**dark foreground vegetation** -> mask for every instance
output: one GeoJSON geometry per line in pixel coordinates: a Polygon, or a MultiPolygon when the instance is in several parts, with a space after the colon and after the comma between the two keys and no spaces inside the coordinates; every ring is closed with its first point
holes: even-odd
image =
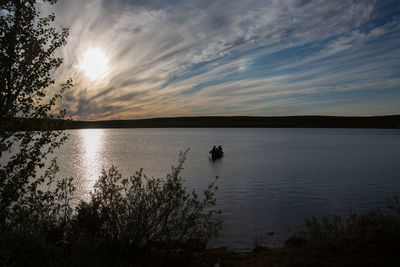
{"type": "Polygon", "coordinates": [[[216,188],[213,182],[199,197],[195,191],[189,192],[183,186],[183,179],[179,176],[186,155],[182,153],[177,167],[173,167],[170,174],[162,178],[150,178],[144,175],[141,170],[129,178],[122,178],[121,174],[113,167],[102,173],[95,185],[89,201],[82,201],[77,205],[72,204],[74,188],[71,179],[58,181],[54,190],[44,191],[27,189],[27,193],[19,198],[14,204],[2,210],[1,219],[0,254],[0,266],[85,266],[163,266],[179,261],[184,262],[192,258],[193,254],[205,248],[208,241],[215,236],[221,228],[221,222],[218,215],[220,211],[215,208],[215,194],[216,188]]]}
{"type": "Polygon", "coordinates": [[[352,213],[345,219],[338,216],[323,216],[318,219],[314,217],[306,221],[303,227],[287,240],[284,247],[280,249],[268,249],[268,242],[260,243],[250,252],[232,252],[223,248],[208,250],[202,253],[203,261],[208,263],[220,261],[221,266],[400,266],[400,205],[398,197],[394,197],[389,200],[386,208],[359,215],[352,213]]]}
{"type": "Polygon", "coordinates": [[[92,121],[58,120],[42,121],[44,120],[28,120],[17,118],[7,120],[2,122],[5,128],[12,130],[38,130],[47,129],[50,124],[53,129],[72,129],[95,128],[180,128],[191,128],[243,127],[258,128],[355,128],[377,128],[400,129],[400,115],[391,115],[389,116],[357,117],[319,116],[256,117],[256,116],[219,116],[197,117],[183,117],[124,120],[92,121]]]}
{"type": "Polygon", "coordinates": [[[312,217],[286,241],[285,247],[278,249],[269,249],[268,238],[261,238],[252,251],[246,252],[229,251],[225,248],[206,248],[207,241],[216,235],[221,228],[221,221],[217,219],[219,211],[212,208],[215,204],[215,187],[212,183],[201,199],[194,193],[187,193],[182,186],[182,181],[179,177],[182,161],[163,179],[149,179],[140,171],[128,179],[123,179],[115,168],[103,173],[96,185],[89,201],[81,203],[75,207],[70,205],[72,188],[69,184],[60,182],[53,199],[48,196],[15,208],[15,212],[9,223],[3,224],[0,242],[0,266],[199,266],[211,266],[219,262],[221,266],[400,266],[400,204],[397,196],[389,200],[387,208],[370,212],[363,215],[352,213],[345,220],[338,216],[323,216],[319,219],[312,217]]]}

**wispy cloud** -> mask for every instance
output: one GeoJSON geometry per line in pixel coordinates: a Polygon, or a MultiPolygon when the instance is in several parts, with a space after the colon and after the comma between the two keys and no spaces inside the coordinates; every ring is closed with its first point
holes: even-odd
{"type": "Polygon", "coordinates": [[[66,63],[56,74],[60,82],[71,76],[75,85],[62,102],[71,115],[84,119],[140,118],[145,117],[199,115],[275,115],[335,113],[333,106],[338,106],[337,114],[345,113],[363,115],[379,114],[383,112],[400,113],[400,108],[392,102],[393,97],[400,98],[400,8],[396,1],[350,1],[306,0],[238,1],[85,1],[72,0],[60,2],[56,8],[57,23],[70,29],[68,45],[60,52],[66,63]],[[93,82],[86,78],[78,66],[85,51],[92,48],[101,49],[109,59],[110,71],[101,79],[93,82]],[[386,108],[370,104],[363,106],[361,100],[372,99],[377,95],[388,95],[387,102],[379,101],[386,108]],[[361,96],[345,98],[348,91],[361,96]]]}

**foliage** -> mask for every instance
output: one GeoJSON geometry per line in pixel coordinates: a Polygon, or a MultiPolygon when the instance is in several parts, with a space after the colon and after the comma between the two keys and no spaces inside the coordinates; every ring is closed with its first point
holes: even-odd
{"type": "Polygon", "coordinates": [[[178,166],[172,168],[172,172],[163,178],[148,178],[141,170],[129,178],[123,178],[115,167],[111,167],[108,172],[104,171],[95,186],[89,202],[82,202],[78,207],[72,225],[73,240],[79,240],[80,244],[95,244],[103,249],[108,248],[113,249],[118,258],[113,258],[113,262],[120,262],[124,260],[137,261],[140,255],[145,255],[153,249],[157,249],[157,257],[162,253],[172,254],[190,249],[197,249],[204,248],[208,240],[217,234],[221,227],[221,222],[216,216],[221,212],[213,207],[216,203],[215,192],[217,187],[211,182],[201,199],[195,191],[189,192],[183,187],[183,180],[180,176],[186,156],[186,152],[181,153],[178,166]]]}
{"type": "MultiPolygon", "coordinates": [[[[62,144],[66,137],[62,131],[53,131],[52,127],[48,122],[53,116],[49,114],[62,93],[72,85],[70,79],[58,89],[49,92],[49,88],[55,87],[55,82],[52,75],[63,61],[54,55],[57,48],[65,45],[69,30],[64,29],[59,32],[51,25],[55,18],[54,14],[43,17],[37,9],[38,1],[34,0],[0,1],[0,232],[0,264],[5,266],[10,258],[23,257],[24,248],[39,248],[44,245],[52,232],[61,225],[65,225],[71,209],[65,205],[73,190],[72,179],[66,179],[56,182],[55,175],[58,169],[54,158],[48,166],[44,163],[50,160],[50,156],[53,151],[62,144]],[[12,126],[20,121],[37,124],[33,127],[43,131],[14,131],[12,126]],[[21,250],[12,250],[11,247],[21,247],[21,250]]],[[[55,4],[55,0],[46,0],[39,3],[55,4]]],[[[61,111],[57,118],[63,118],[66,111],[61,111]]]]}
{"type": "MultiPolygon", "coordinates": [[[[318,245],[325,244],[338,244],[342,239],[344,235],[345,231],[345,222],[343,222],[341,217],[336,215],[331,216],[327,215],[322,215],[321,219],[319,220],[314,216],[307,220],[305,224],[305,229],[302,234],[306,235],[310,243],[318,245]]],[[[352,215],[349,217],[353,218],[352,215]]]]}
{"type": "MultiPolygon", "coordinates": [[[[58,33],[51,25],[55,18],[54,13],[43,18],[37,10],[37,1],[21,1],[1,1],[0,6],[0,91],[0,165],[0,224],[3,228],[10,220],[14,221],[19,217],[26,217],[26,213],[32,211],[32,214],[39,212],[31,210],[36,206],[30,204],[33,200],[45,203],[54,198],[49,192],[40,191],[46,186],[50,186],[54,181],[54,175],[58,169],[55,161],[49,166],[45,166],[45,162],[53,151],[62,144],[66,137],[61,131],[51,131],[52,129],[45,119],[52,118],[49,114],[57,99],[61,98],[61,93],[72,85],[70,80],[63,84],[57,94],[49,95],[48,88],[56,83],[51,75],[61,65],[62,59],[54,56],[56,49],[65,45],[68,32],[67,28],[58,33]],[[23,131],[17,132],[9,130],[14,123],[19,120],[30,122],[26,119],[35,119],[34,123],[43,122],[39,127],[44,131],[23,131]],[[40,176],[37,170],[43,169],[40,176]]],[[[62,118],[66,112],[61,111],[58,118],[62,118]]],[[[55,4],[55,0],[47,0],[48,4],[55,4]]]]}
{"type": "Polygon", "coordinates": [[[306,238],[311,245],[318,246],[345,247],[347,248],[352,247],[356,249],[367,248],[380,250],[385,249],[386,251],[400,248],[400,205],[398,196],[395,196],[388,200],[387,209],[372,211],[364,215],[358,215],[350,212],[350,216],[345,220],[338,216],[323,216],[319,221],[315,216],[308,220],[303,228],[298,235],[306,238]]]}
{"type": "Polygon", "coordinates": [[[274,232],[268,232],[260,236],[256,237],[256,238],[253,244],[255,250],[262,248],[270,248],[272,243],[271,240],[274,235],[274,232]]]}
{"type": "Polygon", "coordinates": [[[42,191],[31,198],[25,198],[26,202],[14,206],[19,210],[15,214],[22,215],[11,222],[9,231],[3,231],[2,238],[7,242],[0,253],[2,264],[10,263],[21,265],[28,261],[33,265],[109,266],[114,265],[126,266],[139,265],[164,265],[172,262],[185,263],[190,262],[195,252],[205,248],[207,242],[221,230],[221,222],[218,215],[220,211],[215,208],[216,201],[215,196],[217,188],[214,181],[200,196],[194,191],[188,192],[184,186],[184,179],[180,176],[186,156],[186,152],[180,155],[179,164],[175,167],[164,178],[148,178],[141,170],[129,178],[123,178],[115,167],[111,167],[108,171],[104,170],[95,185],[89,201],[73,206],[71,202],[73,190],[72,179],[59,181],[54,191],[42,191]]]}

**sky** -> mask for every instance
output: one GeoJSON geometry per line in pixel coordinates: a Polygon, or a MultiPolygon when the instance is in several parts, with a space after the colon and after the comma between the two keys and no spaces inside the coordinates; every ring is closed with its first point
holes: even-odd
{"type": "Polygon", "coordinates": [[[58,50],[58,55],[64,58],[64,64],[53,74],[59,84],[69,78],[73,78],[74,87],[65,93],[58,107],[66,108],[69,116],[82,120],[127,119],[186,116],[229,116],[233,115],[254,116],[318,115],[361,116],[400,114],[400,2],[396,0],[269,0],[264,1],[252,0],[241,1],[229,0],[196,1],[164,0],[60,0],[54,8],[42,7],[43,11],[56,13],[56,27],[69,27],[68,45],[58,50]],[[100,68],[100,74],[90,74],[96,66],[100,68]]]}

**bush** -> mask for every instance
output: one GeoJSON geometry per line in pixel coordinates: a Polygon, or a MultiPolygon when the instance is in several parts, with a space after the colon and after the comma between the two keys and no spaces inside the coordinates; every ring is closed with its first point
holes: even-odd
{"type": "Polygon", "coordinates": [[[364,215],[358,215],[350,212],[350,216],[345,220],[338,216],[323,216],[319,221],[315,216],[307,220],[305,226],[299,231],[298,235],[307,239],[309,243],[314,246],[342,247],[365,250],[384,251],[388,252],[400,249],[400,205],[398,196],[395,196],[388,200],[387,209],[372,211],[364,215]]]}
{"type": "Polygon", "coordinates": [[[194,190],[189,193],[183,186],[184,181],[180,176],[186,156],[186,152],[181,153],[178,166],[172,167],[172,171],[164,178],[148,178],[141,170],[129,178],[123,178],[115,167],[111,167],[107,172],[103,170],[102,174],[95,186],[89,202],[81,202],[77,208],[76,214],[73,218],[71,236],[72,243],[79,242],[79,246],[87,247],[95,245],[101,254],[116,255],[112,262],[132,262],[145,260],[139,255],[145,255],[155,250],[159,257],[163,253],[168,256],[178,253],[194,251],[205,247],[207,242],[218,233],[221,228],[221,221],[216,217],[221,212],[213,207],[216,203],[215,194],[217,188],[213,182],[203,193],[203,198],[200,198],[194,190]]]}
{"type": "Polygon", "coordinates": [[[115,167],[111,167],[108,171],[104,170],[95,185],[90,201],[81,203],[74,208],[71,204],[73,191],[72,180],[61,180],[54,191],[37,194],[35,199],[31,199],[23,205],[17,205],[18,214],[26,216],[18,219],[18,224],[9,223],[7,229],[2,228],[0,261],[1,265],[24,265],[28,262],[34,266],[38,265],[108,266],[112,265],[129,266],[140,264],[149,265],[162,265],[174,261],[190,261],[194,252],[204,248],[209,240],[216,236],[221,227],[221,222],[217,215],[221,212],[215,208],[216,201],[215,196],[217,188],[214,182],[210,184],[201,197],[194,191],[188,192],[184,186],[184,180],[180,175],[188,151],[180,154],[179,163],[165,178],[148,178],[141,170],[129,178],[123,178],[115,167]]]}

